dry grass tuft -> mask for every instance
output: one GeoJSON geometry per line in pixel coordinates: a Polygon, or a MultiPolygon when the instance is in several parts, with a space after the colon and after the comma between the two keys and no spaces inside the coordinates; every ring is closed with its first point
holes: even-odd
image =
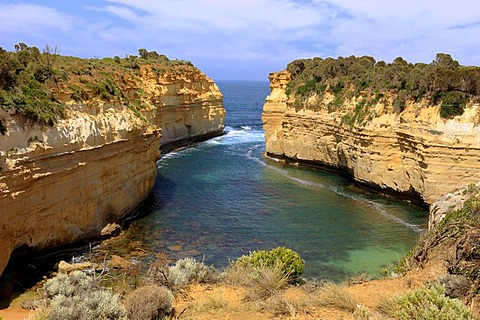
{"type": "Polygon", "coordinates": [[[270,266],[265,265],[255,266],[233,264],[224,272],[223,277],[226,284],[238,285],[247,287],[248,289],[245,299],[249,301],[263,300],[268,299],[287,287],[289,282],[289,276],[284,273],[283,266],[279,263],[274,264],[276,265],[270,266]]]}
{"type": "Polygon", "coordinates": [[[319,294],[318,301],[321,306],[329,306],[348,311],[352,313],[356,311],[358,303],[355,297],[347,291],[345,287],[329,282],[324,285],[319,294]]]}
{"type": "Polygon", "coordinates": [[[252,268],[250,276],[246,279],[247,281],[246,283],[249,288],[247,294],[246,299],[251,301],[262,300],[268,299],[287,287],[289,280],[288,276],[284,274],[282,267],[277,264],[273,267],[261,266],[252,268]]]}
{"type": "Polygon", "coordinates": [[[194,307],[195,310],[200,313],[205,312],[214,312],[223,309],[225,309],[229,304],[227,300],[224,295],[224,291],[220,291],[208,296],[206,300],[196,303],[194,307]]]}
{"type": "Polygon", "coordinates": [[[266,308],[271,309],[273,313],[276,317],[280,316],[295,317],[301,313],[305,313],[308,308],[310,307],[309,302],[305,299],[295,299],[287,298],[283,295],[277,294],[269,299],[266,303],[266,308]]]}

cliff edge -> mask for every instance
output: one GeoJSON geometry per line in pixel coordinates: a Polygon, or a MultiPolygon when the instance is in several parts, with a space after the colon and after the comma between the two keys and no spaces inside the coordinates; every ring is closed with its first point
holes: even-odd
{"type": "Polygon", "coordinates": [[[41,250],[71,243],[97,235],[106,224],[123,220],[147,197],[154,185],[161,146],[171,144],[186,144],[196,140],[222,134],[224,125],[223,97],[215,83],[189,62],[172,60],[154,53],[142,58],[131,56],[124,59],[83,59],[59,56],[48,52],[40,54],[36,48],[24,46],[14,53],[0,50],[0,57],[7,67],[0,71],[0,238],[2,242],[0,249],[0,274],[4,268],[13,250],[22,247],[41,250]]]}
{"type": "Polygon", "coordinates": [[[285,71],[269,74],[271,93],[266,99],[262,116],[265,132],[267,155],[316,164],[339,170],[366,186],[403,196],[421,203],[430,205],[443,195],[457,188],[480,181],[480,141],[478,88],[473,83],[480,78],[478,68],[460,66],[449,55],[441,54],[430,64],[409,64],[399,57],[389,66],[382,61],[377,63],[372,57],[328,59],[299,60],[291,63],[285,71]]]}

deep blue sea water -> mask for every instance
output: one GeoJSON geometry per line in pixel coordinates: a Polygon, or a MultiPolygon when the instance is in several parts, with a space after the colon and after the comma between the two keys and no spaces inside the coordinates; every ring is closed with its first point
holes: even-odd
{"type": "Polygon", "coordinates": [[[269,90],[268,82],[251,82],[219,81],[218,85],[224,96],[224,102],[227,113],[225,135],[164,156],[158,163],[158,177],[152,196],[152,205],[143,218],[135,221],[127,232],[128,241],[141,241],[152,259],[156,253],[166,252],[171,259],[193,256],[217,267],[225,266],[231,260],[255,250],[286,246],[300,253],[306,261],[305,276],[341,280],[347,275],[365,271],[379,275],[381,268],[395,262],[411,248],[426,225],[427,215],[417,207],[361,191],[353,187],[352,183],[335,174],[319,170],[293,167],[264,157],[264,138],[261,120],[262,107],[269,90]]]}

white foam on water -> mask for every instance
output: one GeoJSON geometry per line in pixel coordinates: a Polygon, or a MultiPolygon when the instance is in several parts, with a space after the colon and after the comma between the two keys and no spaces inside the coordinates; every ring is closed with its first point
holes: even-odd
{"type": "MultiPolygon", "coordinates": [[[[260,159],[252,155],[252,151],[262,146],[260,145],[256,145],[247,151],[246,157],[249,159],[254,161],[263,166],[264,166],[290,180],[308,187],[312,187],[318,189],[327,189],[339,195],[352,200],[364,203],[371,207],[382,216],[387,219],[395,222],[409,228],[415,232],[420,234],[425,231],[417,225],[409,223],[398,217],[389,213],[388,212],[384,205],[352,194],[333,186],[326,186],[323,184],[310,181],[291,176],[289,172],[286,170],[275,167],[264,162],[260,159]]],[[[279,159],[272,159],[275,160],[279,159]]]]}
{"type": "Polygon", "coordinates": [[[247,143],[256,142],[264,142],[264,135],[263,131],[259,130],[255,130],[248,126],[242,126],[241,129],[237,129],[230,127],[226,127],[225,130],[226,134],[222,136],[214,138],[205,142],[208,144],[227,145],[247,143]]]}

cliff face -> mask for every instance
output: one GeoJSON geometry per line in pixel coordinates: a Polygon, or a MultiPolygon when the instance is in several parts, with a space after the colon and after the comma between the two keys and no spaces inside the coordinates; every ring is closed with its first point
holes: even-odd
{"type": "Polygon", "coordinates": [[[41,125],[12,112],[3,114],[2,121],[7,130],[5,135],[0,135],[0,240],[0,274],[4,268],[13,250],[25,246],[40,250],[70,243],[96,235],[109,222],[122,220],[145,199],[153,187],[156,175],[156,161],[159,157],[161,145],[179,141],[187,143],[198,138],[221,134],[223,130],[225,113],[222,103],[222,95],[213,81],[195,68],[167,73],[159,76],[146,67],[141,66],[138,78],[120,74],[113,75],[125,94],[135,96],[140,90],[142,102],[141,109],[116,102],[109,102],[93,99],[79,103],[71,99],[72,93],[67,84],[60,83],[59,87],[65,107],[65,117],[53,126],[41,125]]]}
{"type": "Polygon", "coordinates": [[[480,155],[479,105],[470,103],[466,106],[464,114],[449,120],[441,119],[437,106],[425,107],[429,102],[423,101],[407,103],[403,111],[394,113],[392,104],[378,103],[369,107],[368,114],[363,115],[364,120],[354,123],[347,123],[348,115],[356,112],[357,98],[346,101],[340,107],[330,108],[334,95],[325,94],[320,98],[312,95],[302,107],[295,103],[295,98],[286,94],[286,89],[290,79],[290,72],[285,71],[270,74],[271,92],[265,102],[263,116],[266,144],[266,152],[272,156],[285,157],[295,160],[313,162],[346,172],[357,181],[372,187],[401,194],[431,204],[444,194],[456,188],[478,182],[480,178],[480,168],[478,160],[480,155]]]}
{"type": "Polygon", "coordinates": [[[223,107],[223,97],[217,86],[213,81],[198,70],[193,70],[180,75],[169,75],[164,78],[156,78],[151,72],[147,72],[146,77],[150,79],[149,83],[150,93],[161,98],[153,101],[156,110],[154,123],[162,129],[162,138],[161,136],[162,149],[177,145],[186,143],[222,134],[224,129],[225,111],[223,107]]]}

